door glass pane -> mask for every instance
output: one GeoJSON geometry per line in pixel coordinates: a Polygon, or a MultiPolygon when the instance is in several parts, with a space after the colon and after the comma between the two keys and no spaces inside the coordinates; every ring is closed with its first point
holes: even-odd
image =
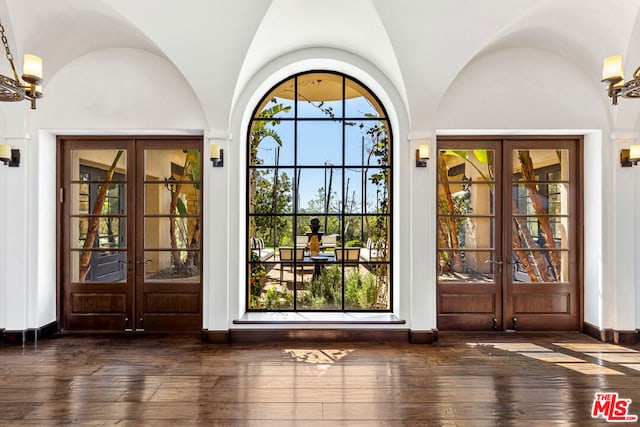
{"type": "Polygon", "coordinates": [[[196,185],[200,182],[201,160],[199,150],[187,150],[178,149],[174,150],[145,150],[145,181],[187,181],[196,185]]]}
{"type": "Polygon", "coordinates": [[[145,184],[145,214],[150,215],[199,215],[201,193],[199,184],[185,183],[177,183],[149,183],[145,184]]]}
{"type": "Polygon", "coordinates": [[[200,241],[199,237],[201,229],[200,224],[200,218],[191,216],[187,217],[146,217],[144,221],[145,223],[145,249],[170,249],[174,247],[181,249],[199,249],[200,241]],[[173,234],[173,240],[170,238],[173,234]]]}
{"type": "Polygon", "coordinates": [[[569,150],[565,149],[529,149],[525,150],[513,150],[513,169],[514,181],[568,181],[569,177],[569,150]]]}
{"type": "Polygon", "coordinates": [[[91,150],[71,150],[71,181],[126,181],[126,150],[112,150],[95,149],[91,150]]]}
{"type": "Polygon", "coordinates": [[[570,281],[569,272],[569,251],[563,250],[550,251],[546,250],[542,250],[530,251],[513,248],[513,282],[561,282],[565,283],[570,281]]]}
{"type": "Polygon", "coordinates": [[[103,249],[114,248],[126,248],[126,219],[117,217],[72,217],[70,231],[70,245],[72,249],[94,249],[99,248],[103,249]]]}
{"type": "Polygon", "coordinates": [[[151,149],[144,152],[145,163],[144,226],[144,257],[137,260],[144,263],[144,277],[146,282],[155,281],[185,282],[196,283],[200,281],[200,273],[202,262],[200,251],[202,235],[200,214],[201,210],[201,187],[200,183],[201,157],[199,150],[164,149],[151,149]]]}
{"type": "Polygon", "coordinates": [[[75,183],[71,185],[70,205],[72,215],[92,214],[93,215],[123,215],[127,213],[126,200],[126,184],[122,183],[75,183]],[[103,186],[107,189],[103,191],[103,186]],[[96,203],[100,201],[99,205],[96,203]]]}
{"type": "Polygon", "coordinates": [[[494,283],[495,259],[494,251],[472,251],[450,250],[438,250],[438,282],[445,282],[484,283],[494,283]]]}
{"type": "Polygon", "coordinates": [[[441,237],[440,248],[464,248],[477,249],[481,248],[488,249],[494,248],[495,243],[492,237],[495,225],[493,218],[475,217],[440,217],[439,224],[439,234],[441,237]],[[452,238],[454,233],[450,230],[455,230],[455,239],[452,238]]]}
{"type": "Polygon", "coordinates": [[[126,258],[126,251],[121,251],[97,250],[92,251],[72,250],[70,253],[70,276],[71,282],[99,283],[124,282],[126,279],[126,271],[127,267],[126,258]]]}
{"type": "Polygon", "coordinates": [[[177,250],[173,251],[144,251],[144,259],[139,261],[144,262],[144,272],[145,282],[167,282],[178,283],[182,282],[189,283],[198,283],[200,280],[200,267],[201,265],[200,252],[196,250],[177,250]]]}
{"type": "Polygon", "coordinates": [[[512,248],[514,268],[513,282],[568,282],[568,251],[559,251],[554,249],[570,249],[569,240],[570,185],[569,181],[569,149],[522,149],[513,151],[513,172],[512,209],[513,213],[512,236],[512,248]],[[531,251],[526,249],[545,249],[531,251]]]}
{"type": "Polygon", "coordinates": [[[570,187],[568,183],[561,183],[539,184],[533,182],[526,184],[514,183],[512,196],[513,202],[513,213],[517,215],[568,215],[568,210],[569,191],[570,187]]]}
{"type": "Polygon", "coordinates": [[[494,197],[494,184],[490,184],[471,182],[446,182],[438,185],[438,214],[443,215],[494,215],[495,198],[494,197]]]}
{"type": "Polygon", "coordinates": [[[479,150],[439,150],[439,181],[454,181],[460,184],[466,184],[470,182],[493,182],[495,179],[494,175],[495,167],[495,152],[491,150],[477,149],[479,150]]]}

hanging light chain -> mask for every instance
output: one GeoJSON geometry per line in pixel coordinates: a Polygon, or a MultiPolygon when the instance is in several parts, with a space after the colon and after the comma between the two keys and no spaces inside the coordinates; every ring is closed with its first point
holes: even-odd
{"type": "Polygon", "coordinates": [[[8,40],[5,34],[5,30],[4,27],[0,21],[0,29],[1,39],[6,51],[6,56],[11,66],[16,82],[20,82],[14,63],[14,59],[9,47],[8,40]]]}

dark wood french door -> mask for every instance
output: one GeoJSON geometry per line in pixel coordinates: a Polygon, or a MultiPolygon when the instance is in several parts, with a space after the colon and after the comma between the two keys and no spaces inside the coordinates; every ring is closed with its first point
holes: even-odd
{"type": "Polygon", "coordinates": [[[62,331],[88,331],[103,332],[126,331],[181,332],[200,331],[202,327],[202,265],[201,236],[202,224],[201,137],[126,137],[118,138],[96,137],[59,137],[59,223],[60,261],[59,312],[62,331]]]}
{"type": "Polygon", "coordinates": [[[437,316],[438,330],[491,330],[568,331],[579,330],[581,321],[581,305],[579,227],[581,217],[579,175],[577,160],[581,139],[576,137],[535,137],[506,139],[498,138],[442,137],[438,139],[438,161],[437,316]]]}

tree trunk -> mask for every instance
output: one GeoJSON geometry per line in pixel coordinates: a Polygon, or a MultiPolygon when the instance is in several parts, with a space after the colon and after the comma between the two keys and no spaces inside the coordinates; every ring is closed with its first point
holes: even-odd
{"type": "MultiPolygon", "coordinates": [[[[111,166],[107,171],[105,178],[106,182],[102,184],[98,193],[96,199],[92,212],[93,216],[89,218],[86,238],[84,244],[83,249],[89,249],[93,248],[99,227],[100,218],[99,216],[102,212],[104,202],[118,162],[123,153],[123,150],[119,150],[111,166]]],[[[90,268],[89,264],[92,256],[92,251],[86,250],[81,253],[79,264],[79,281],[84,282],[88,273],[90,268]]]]}
{"type": "MultiPolygon", "coordinates": [[[[521,251],[516,250],[515,252],[526,271],[529,277],[532,282],[538,282],[543,276],[544,272],[548,272],[544,258],[534,252],[534,257],[535,269],[529,260],[526,251],[520,250],[521,251]]],[[[521,242],[521,238],[525,240],[529,246],[534,244],[532,237],[525,222],[514,215],[518,212],[514,209],[512,236],[513,249],[524,249],[521,242]]]]}
{"type": "MultiPolygon", "coordinates": [[[[447,172],[448,170],[444,156],[439,156],[440,163],[438,168],[439,178],[443,186],[449,215],[454,215],[454,206],[450,188],[448,181],[448,176],[447,172]]],[[[459,243],[457,235],[457,229],[455,220],[452,216],[448,218],[443,218],[447,227],[447,233],[453,249],[459,249],[459,243]]],[[[463,268],[463,265],[460,251],[455,250],[451,252],[453,261],[451,267],[456,272],[461,272],[463,268]]]]}
{"type": "MultiPolygon", "coordinates": [[[[171,252],[172,262],[175,270],[181,270],[184,266],[180,258],[180,251],[177,250],[178,246],[177,241],[175,230],[176,230],[176,223],[177,217],[171,217],[169,226],[170,242],[172,250],[171,252]]],[[[183,184],[174,184],[169,187],[170,188],[171,196],[170,208],[169,212],[171,215],[175,215],[177,208],[177,203],[181,188],[183,184]]],[[[183,172],[183,176],[181,179],[185,176],[183,172]]]]}
{"type": "Polygon", "coordinates": [[[551,281],[556,281],[560,278],[561,264],[561,260],[557,251],[553,251],[556,247],[552,228],[548,217],[548,213],[535,183],[535,172],[530,154],[528,150],[520,150],[518,155],[522,168],[522,175],[524,180],[528,182],[526,186],[528,194],[539,221],[541,234],[544,239],[544,244],[546,248],[551,249],[548,253],[549,254],[553,271],[550,272],[551,276],[551,281]]]}

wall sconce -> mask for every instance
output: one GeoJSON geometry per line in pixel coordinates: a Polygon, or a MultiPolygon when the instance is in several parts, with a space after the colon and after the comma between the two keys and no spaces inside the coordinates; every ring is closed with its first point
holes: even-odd
{"type": "Polygon", "coordinates": [[[419,147],[416,151],[416,167],[427,167],[427,162],[429,158],[429,145],[425,144],[423,144],[419,146],[419,147]]]}
{"type": "Polygon", "coordinates": [[[630,145],[630,149],[622,149],[620,155],[621,167],[631,167],[637,165],[640,161],[640,144],[630,145]]]}
{"type": "Polygon", "coordinates": [[[0,144],[0,161],[6,165],[10,167],[18,167],[20,164],[20,153],[19,149],[12,149],[10,145],[6,144],[0,144]]]}
{"type": "Polygon", "coordinates": [[[222,167],[223,165],[223,151],[218,144],[211,144],[210,147],[210,159],[212,162],[213,167],[222,167]]]}

